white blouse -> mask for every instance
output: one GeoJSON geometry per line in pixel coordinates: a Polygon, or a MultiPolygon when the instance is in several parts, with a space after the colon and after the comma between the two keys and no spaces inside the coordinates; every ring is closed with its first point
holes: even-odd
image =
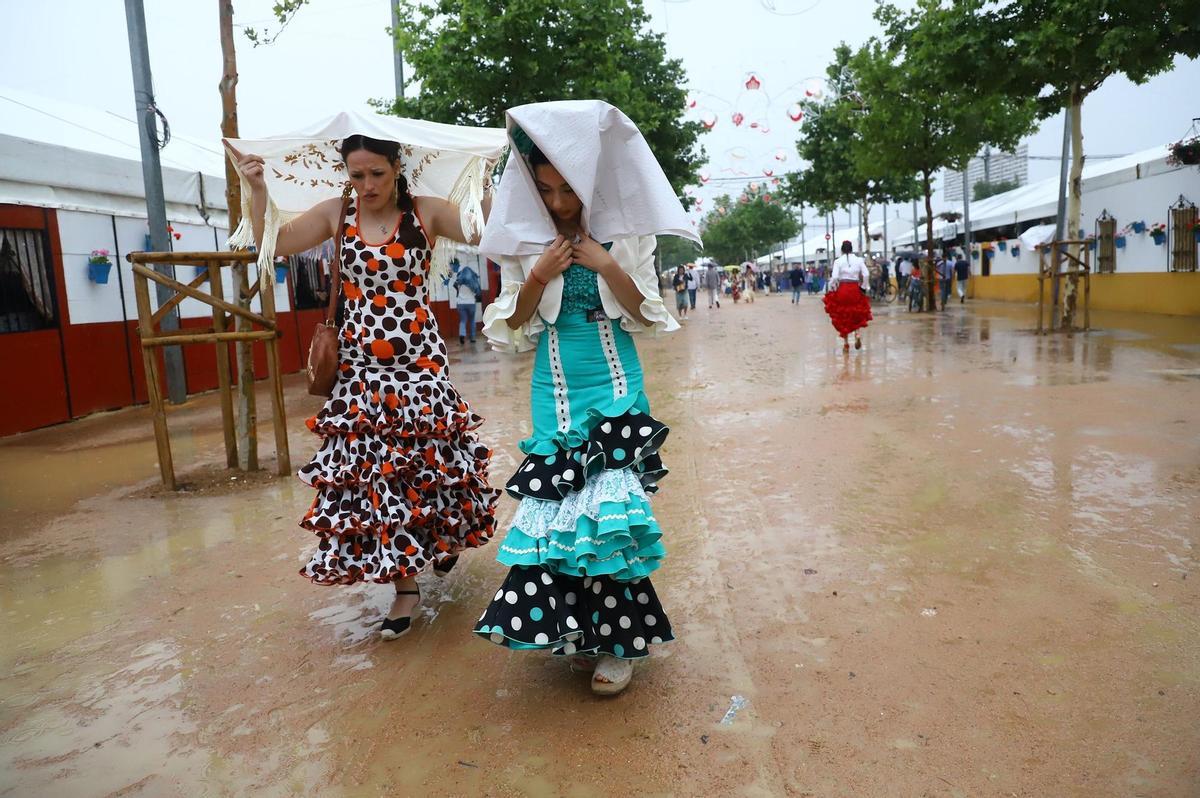
{"type": "Polygon", "coordinates": [[[850,253],[838,257],[835,261],[831,271],[830,280],[835,286],[844,281],[849,282],[856,282],[864,289],[869,287],[870,274],[863,259],[850,253]]]}
{"type": "MultiPolygon", "coordinates": [[[[549,280],[542,293],[537,310],[529,320],[516,330],[508,327],[507,320],[515,313],[519,292],[540,257],[539,253],[522,256],[508,256],[500,258],[501,288],[499,296],[485,310],[483,332],[494,350],[516,352],[532,350],[545,326],[557,320],[561,306],[564,279],[561,274],[549,280]]],[[[630,276],[643,298],[639,311],[651,325],[644,326],[626,311],[603,277],[598,276],[597,285],[604,311],[610,319],[620,319],[621,328],[631,333],[645,332],[652,335],[681,329],[678,321],[669,314],[661,298],[654,258],[656,239],[652,234],[616,240],[609,252],[624,272],[630,276]]]]}

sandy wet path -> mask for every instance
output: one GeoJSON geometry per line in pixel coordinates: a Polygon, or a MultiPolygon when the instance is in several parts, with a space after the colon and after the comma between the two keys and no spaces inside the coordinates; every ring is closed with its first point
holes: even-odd
{"type": "MultiPolygon", "coordinates": [[[[1034,337],[1031,310],[1007,305],[957,306],[935,316],[879,309],[862,352],[843,357],[816,298],[767,297],[750,306],[699,309],[681,333],[641,345],[654,413],[673,427],[663,458],[672,469],[654,503],[671,554],[655,582],[680,639],[641,667],[625,695],[601,701],[559,661],[501,650],[468,634],[503,574],[490,548],[468,555],[449,580],[422,579],[427,595],[416,630],[398,643],[378,643],[372,632],[389,599],[385,587],[318,588],[295,575],[312,539],[295,525],[312,495],[298,480],[261,475],[236,480],[202,465],[223,461],[214,398],[202,396],[171,412],[177,468],[196,489],[169,497],[158,491],[150,423],[140,408],[0,441],[0,499],[7,521],[0,565],[0,795],[437,795],[1190,796],[1200,792],[1200,606],[1196,547],[1200,537],[1200,320],[1095,314],[1100,331],[1073,339],[1034,337]],[[735,694],[748,701],[727,726],[720,723],[735,694]]],[[[453,379],[487,422],[495,482],[502,483],[517,461],[516,441],[528,434],[526,390],[532,361],[477,350],[456,356],[453,379]]],[[[288,394],[294,466],[316,448],[302,421],[317,405],[293,378],[288,394]]]]}

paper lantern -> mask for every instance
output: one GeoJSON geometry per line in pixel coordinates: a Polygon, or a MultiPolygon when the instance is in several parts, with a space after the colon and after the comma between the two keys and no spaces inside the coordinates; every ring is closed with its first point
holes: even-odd
{"type": "Polygon", "coordinates": [[[701,123],[705,128],[710,130],[714,128],[718,120],[716,114],[709,112],[704,113],[700,119],[701,123]]]}
{"type": "Polygon", "coordinates": [[[794,122],[798,122],[804,118],[804,111],[800,104],[797,103],[790,106],[787,112],[788,117],[794,122]]]}
{"type": "Polygon", "coordinates": [[[744,120],[744,115],[740,112],[735,112],[731,118],[732,121],[735,126],[741,126],[744,120]]]}
{"type": "Polygon", "coordinates": [[[763,174],[767,177],[773,177],[774,173],[773,169],[769,168],[763,168],[763,174]]]}
{"type": "Polygon", "coordinates": [[[782,149],[777,149],[774,155],[775,160],[782,162],[787,161],[788,157],[786,150],[782,149]]]}
{"type": "Polygon", "coordinates": [[[707,183],[711,178],[710,173],[706,171],[701,171],[699,174],[699,178],[702,183],[707,183]]]}
{"type": "Polygon", "coordinates": [[[748,90],[759,90],[761,86],[761,82],[754,73],[751,73],[745,83],[745,88],[748,90]]]}

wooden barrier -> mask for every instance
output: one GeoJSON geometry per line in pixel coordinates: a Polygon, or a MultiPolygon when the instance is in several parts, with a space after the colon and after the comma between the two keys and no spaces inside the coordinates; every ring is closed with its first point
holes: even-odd
{"type": "Polygon", "coordinates": [[[268,376],[272,389],[273,419],[277,456],[277,474],[286,475],[291,470],[281,378],[274,292],[261,286],[263,274],[252,292],[242,299],[247,301],[255,292],[261,297],[262,313],[255,313],[246,307],[224,300],[221,268],[250,264],[256,260],[256,254],[248,252],[135,252],[126,256],[133,269],[140,342],[163,484],[170,490],[177,489],[155,348],[165,346],[204,344],[215,344],[218,383],[227,466],[234,469],[239,465],[235,430],[231,374],[228,342],[264,341],[267,355],[268,376]],[[211,306],[212,326],[202,329],[192,328],[164,331],[157,328],[164,316],[186,298],[192,298],[211,306]],[[147,265],[165,263],[203,268],[190,283],[183,283],[159,273],[147,265]],[[150,280],[172,289],[177,293],[156,311],[151,310],[149,287],[150,280]],[[230,317],[235,317],[263,328],[230,332],[230,317]],[[207,280],[208,292],[199,288],[207,280]]]}
{"type": "MultiPolygon", "coordinates": [[[[1044,326],[1045,308],[1045,281],[1051,281],[1052,305],[1050,309],[1049,332],[1054,332],[1061,315],[1058,299],[1063,293],[1058,289],[1062,276],[1071,279],[1083,276],[1083,306],[1084,320],[1083,331],[1090,331],[1090,284],[1091,262],[1089,242],[1082,240],[1062,240],[1038,245],[1039,258],[1038,283],[1038,318],[1037,331],[1039,335],[1047,332],[1044,326]],[[1056,265],[1052,256],[1055,248],[1061,248],[1061,259],[1056,265]],[[1077,249],[1082,255],[1082,260],[1079,256],[1070,254],[1071,247],[1077,249]]],[[[1069,334],[1074,332],[1073,326],[1064,324],[1064,330],[1069,334]]]]}

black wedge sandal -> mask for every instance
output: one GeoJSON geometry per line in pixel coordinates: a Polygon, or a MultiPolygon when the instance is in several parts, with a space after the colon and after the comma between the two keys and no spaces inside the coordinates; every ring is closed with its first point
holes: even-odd
{"type": "MultiPolygon", "coordinates": [[[[411,611],[408,616],[395,619],[384,617],[380,627],[380,635],[383,640],[388,641],[397,639],[408,633],[411,628],[412,616],[411,611]]],[[[413,608],[414,612],[419,603],[420,589],[396,591],[396,595],[418,595],[418,602],[413,608]]]]}
{"type": "Polygon", "coordinates": [[[437,576],[444,578],[453,570],[459,558],[459,555],[454,555],[434,565],[433,570],[437,576]]]}

